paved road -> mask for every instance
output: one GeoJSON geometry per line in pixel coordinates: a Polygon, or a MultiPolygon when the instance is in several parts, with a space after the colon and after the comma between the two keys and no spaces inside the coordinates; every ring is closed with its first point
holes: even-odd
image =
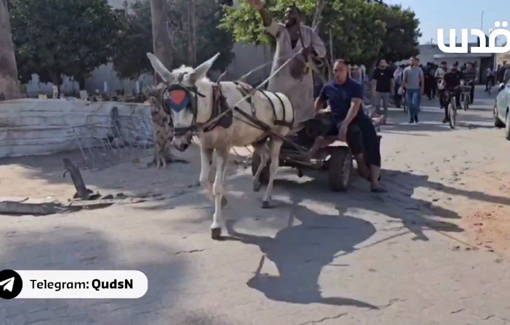
{"type": "MultiPolygon", "coordinates": [[[[390,192],[383,195],[370,194],[366,183],[357,178],[348,193],[328,193],[323,175],[310,174],[300,179],[290,170],[282,169],[275,187],[276,209],[260,210],[261,193],[252,193],[249,170],[232,166],[229,181],[230,205],[224,212],[231,220],[228,227],[239,239],[216,242],[209,239],[212,210],[201,189],[194,186],[199,170],[196,150],[184,155],[191,163],[170,165],[166,170],[142,169],[130,163],[110,170],[84,173],[86,182],[103,193],[132,193],[149,198],[137,204],[116,204],[108,208],[46,217],[0,217],[0,268],[28,269],[139,269],[149,277],[149,292],[139,300],[15,300],[2,302],[0,309],[1,324],[67,325],[72,324],[137,325],[200,324],[223,325],[399,324],[496,325],[510,323],[510,266],[503,237],[496,245],[494,233],[482,236],[489,228],[474,228],[475,212],[491,208],[494,215],[509,211],[510,198],[502,194],[509,183],[510,142],[504,140],[503,131],[492,129],[490,108],[493,101],[478,90],[476,102],[470,111],[460,113],[460,129],[451,130],[440,122],[442,115],[435,102],[424,101],[421,125],[406,125],[404,112],[391,110],[390,125],[383,127],[384,181],[390,192]],[[148,190],[163,196],[150,197],[148,190]]],[[[1,195],[66,198],[74,193],[68,179],[61,179],[60,163],[56,157],[4,161],[0,167],[3,179],[0,188],[1,195]]]]}

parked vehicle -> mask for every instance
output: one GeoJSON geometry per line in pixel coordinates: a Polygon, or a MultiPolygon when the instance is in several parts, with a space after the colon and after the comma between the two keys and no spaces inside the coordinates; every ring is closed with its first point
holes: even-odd
{"type": "Polygon", "coordinates": [[[510,140],[510,81],[499,85],[498,93],[494,107],[494,125],[499,128],[505,128],[505,136],[507,140],[510,140]]]}

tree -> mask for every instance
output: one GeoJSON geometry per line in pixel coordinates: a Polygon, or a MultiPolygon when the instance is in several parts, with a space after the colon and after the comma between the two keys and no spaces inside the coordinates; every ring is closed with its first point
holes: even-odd
{"type": "MultiPolygon", "coordinates": [[[[151,8],[151,4],[149,0],[136,0],[130,7],[130,11],[125,15],[122,21],[123,25],[122,31],[116,39],[114,44],[115,52],[112,58],[113,67],[119,78],[124,79],[137,79],[140,75],[154,71],[145,53],[153,51],[151,8]]],[[[167,59],[172,59],[171,54],[167,59]]]]}
{"type": "Polygon", "coordinates": [[[12,39],[11,30],[7,0],[0,0],[0,98],[8,99],[15,98],[19,95],[19,89],[17,73],[16,61],[12,39]]]}
{"type": "Polygon", "coordinates": [[[231,33],[217,28],[223,16],[223,11],[221,5],[211,0],[194,0],[195,6],[195,24],[194,29],[195,41],[189,37],[189,33],[194,31],[188,29],[189,16],[188,11],[190,4],[187,0],[171,0],[165,5],[164,14],[155,12],[156,16],[163,16],[162,24],[164,28],[157,27],[160,31],[158,36],[159,40],[156,50],[152,48],[153,28],[151,22],[151,0],[138,0],[131,5],[131,9],[124,21],[125,28],[115,43],[116,52],[113,58],[114,69],[121,78],[137,79],[143,73],[151,72],[152,68],[146,54],[148,52],[154,52],[164,65],[172,69],[184,65],[193,66],[208,59],[218,52],[223,53],[215,63],[214,68],[222,70],[228,66],[234,57],[232,52],[233,38],[231,33]],[[193,56],[190,52],[196,52],[196,63],[193,56]],[[165,51],[161,50],[164,45],[165,51]],[[194,43],[192,47],[190,42],[194,43]]]}
{"type": "Polygon", "coordinates": [[[399,5],[395,5],[391,6],[387,6],[385,10],[381,14],[381,19],[385,22],[386,28],[386,33],[383,39],[383,44],[392,46],[382,46],[380,53],[380,57],[394,62],[409,58],[419,54],[418,46],[419,44],[418,40],[421,35],[419,27],[419,21],[416,17],[415,13],[409,9],[404,9],[399,5]]]}
{"type": "Polygon", "coordinates": [[[113,53],[112,41],[116,38],[122,26],[119,17],[108,4],[108,0],[13,0],[13,7],[10,13],[11,19],[13,38],[16,49],[17,65],[21,81],[25,83],[31,80],[32,73],[38,74],[41,82],[50,82],[57,86],[61,86],[64,76],[74,77],[80,83],[80,87],[84,88],[84,80],[93,70],[101,65],[106,64],[113,53]]]}
{"type": "MultiPolygon", "coordinates": [[[[372,66],[377,58],[388,55],[395,61],[406,58],[417,51],[417,40],[420,35],[418,27],[419,22],[411,10],[403,10],[398,6],[388,6],[378,0],[327,0],[323,12],[319,32],[323,40],[329,40],[329,33],[332,33],[334,54],[338,58],[345,58],[357,63],[372,66]]],[[[259,15],[248,3],[243,2],[240,9],[227,8],[225,17],[222,22],[221,28],[232,32],[237,41],[255,44],[271,44],[271,38],[266,35],[259,15]]],[[[316,12],[317,0],[267,0],[267,6],[274,18],[280,21],[283,17],[284,9],[294,3],[300,8],[304,16],[303,23],[310,26],[316,12]]]]}

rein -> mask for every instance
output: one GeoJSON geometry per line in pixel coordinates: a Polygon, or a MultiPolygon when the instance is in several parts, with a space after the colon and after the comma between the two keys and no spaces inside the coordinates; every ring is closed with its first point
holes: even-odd
{"type": "MultiPolygon", "coordinates": [[[[256,87],[249,93],[233,105],[223,112],[217,116],[211,119],[202,125],[202,128],[206,128],[208,127],[219,120],[225,115],[230,112],[242,102],[249,98],[250,97],[258,90],[267,83],[277,74],[288,64],[290,63],[293,58],[300,54],[300,52],[296,52],[298,53],[295,53],[286,61],[272,74],[256,87]]],[[[220,88],[220,93],[221,91],[221,86],[220,88]]]]}
{"type": "MultiPolygon", "coordinates": [[[[174,128],[174,135],[181,136],[191,131],[194,134],[200,131],[207,132],[213,129],[217,125],[221,118],[230,113],[242,102],[251,97],[256,91],[261,89],[264,86],[272,79],[288,64],[297,56],[301,54],[301,52],[297,52],[292,55],[273,73],[245,96],[233,105],[229,107],[224,111],[215,116],[211,116],[207,122],[198,125],[196,121],[198,113],[198,96],[204,97],[206,96],[199,92],[196,86],[192,87],[182,85],[182,81],[186,73],[182,73],[178,78],[178,84],[171,85],[164,89],[161,95],[161,104],[166,113],[170,116],[169,120],[172,125],[171,113],[172,107],[168,107],[166,101],[170,100],[164,95],[176,90],[185,92],[188,98],[191,97],[191,104],[193,116],[193,120],[191,126],[179,128],[174,128]],[[192,92],[194,96],[191,95],[192,92]]],[[[222,105],[226,103],[226,99],[223,95],[221,88],[220,81],[218,80],[217,85],[219,92],[219,104],[222,105]]],[[[180,104],[185,105],[187,102],[177,104],[177,110],[188,109],[185,107],[181,107],[180,104]]],[[[254,71],[250,71],[248,74],[242,77],[243,78],[252,73],[254,71]]],[[[267,66],[266,62],[263,66],[267,66]]],[[[257,66],[257,70],[261,68],[257,66]]],[[[213,102],[213,106],[217,103],[213,102]]],[[[214,115],[214,110],[212,114],[214,115]]]]}

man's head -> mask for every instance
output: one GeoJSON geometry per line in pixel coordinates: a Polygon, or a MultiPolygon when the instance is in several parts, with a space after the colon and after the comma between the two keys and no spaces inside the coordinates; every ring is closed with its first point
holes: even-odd
{"type": "Polygon", "coordinates": [[[389,64],[385,61],[387,60],[382,59],[381,61],[380,59],[379,66],[382,69],[386,69],[388,65],[389,64]]]}
{"type": "Polygon", "coordinates": [[[345,60],[341,59],[339,59],[335,61],[333,69],[334,71],[335,78],[338,83],[343,83],[347,80],[348,72],[349,68],[345,60]]]}
{"type": "Polygon", "coordinates": [[[447,64],[444,60],[442,63],[441,61],[441,68],[444,70],[448,69],[447,68],[447,64]]]}
{"type": "Polygon", "coordinates": [[[295,25],[299,21],[301,13],[300,9],[294,6],[292,7],[288,7],[285,12],[285,23],[287,26],[291,26],[295,25]]]}
{"type": "Polygon", "coordinates": [[[409,62],[412,67],[414,67],[418,66],[420,61],[419,60],[417,57],[411,57],[409,62]]]}
{"type": "Polygon", "coordinates": [[[458,67],[458,62],[455,62],[452,66],[452,71],[457,71],[458,67]]]}
{"type": "Polygon", "coordinates": [[[468,69],[472,69],[473,68],[473,64],[471,63],[467,63],[467,67],[468,69]]]}

